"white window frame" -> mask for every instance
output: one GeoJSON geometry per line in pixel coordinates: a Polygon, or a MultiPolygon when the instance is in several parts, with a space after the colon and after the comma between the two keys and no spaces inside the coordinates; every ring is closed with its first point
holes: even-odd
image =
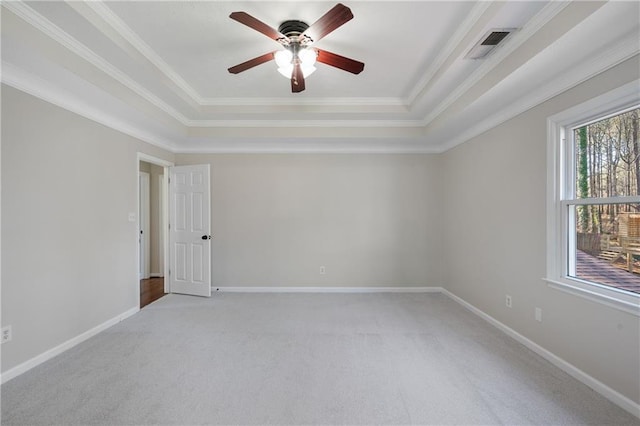
{"type": "Polygon", "coordinates": [[[570,276],[571,266],[568,262],[576,262],[568,255],[571,246],[575,247],[573,232],[569,232],[575,218],[568,213],[578,204],[608,204],[612,202],[640,203],[640,197],[599,198],[594,200],[575,200],[575,156],[572,129],[631,108],[640,104],[640,80],[636,80],[595,98],[552,116],[547,119],[548,140],[547,145],[547,268],[545,280],[549,287],[597,302],[635,315],[640,317],[640,295],[583,280],[570,276]]]}

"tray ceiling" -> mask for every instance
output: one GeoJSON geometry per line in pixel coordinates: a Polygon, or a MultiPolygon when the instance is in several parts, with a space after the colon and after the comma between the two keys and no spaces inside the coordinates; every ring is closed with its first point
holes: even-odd
{"type": "Polygon", "coordinates": [[[279,74],[273,61],[233,76],[226,68],[280,47],[274,41],[228,18],[232,11],[244,11],[275,28],[286,19],[301,19],[311,24],[337,2],[315,1],[278,2],[264,1],[174,1],[68,2],[2,2],[2,82],[174,152],[442,152],[640,52],[639,2],[579,2],[345,1],[355,18],[319,41],[316,46],[366,63],[364,71],[356,76],[322,64],[308,79],[304,93],[291,94],[289,81],[279,74]],[[515,32],[483,60],[464,59],[467,52],[493,28],[516,28],[515,32]]]}

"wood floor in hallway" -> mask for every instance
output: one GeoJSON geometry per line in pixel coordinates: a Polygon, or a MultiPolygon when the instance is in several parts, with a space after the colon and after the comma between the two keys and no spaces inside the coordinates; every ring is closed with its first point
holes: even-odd
{"type": "Polygon", "coordinates": [[[157,300],[165,295],[164,290],[164,277],[157,277],[155,278],[144,279],[140,280],[140,309],[147,305],[157,300]]]}

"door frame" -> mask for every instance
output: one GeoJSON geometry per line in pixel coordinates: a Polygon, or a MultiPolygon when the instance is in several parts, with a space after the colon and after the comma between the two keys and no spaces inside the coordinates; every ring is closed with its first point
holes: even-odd
{"type": "MultiPolygon", "coordinates": [[[[170,293],[169,274],[169,237],[168,233],[169,213],[169,196],[168,192],[169,188],[168,182],[169,176],[169,168],[174,166],[174,163],[142,152],[137,152],[135,166],[136,186],[136,199],[139,206],[140,202],[139,178],[140,168],[140,162],[142,161],[156,165],[164,168],[163,178],[164,182],[161,199],[162,204],[161,208],[164,221],[161,234],[162,240],[163,259],[164,293],[170,293]]],[[[139,277],[140,265],[139,235],[136,238],[136,250],[137,254],[136,269],[136,277],[139,277]]],[[[140,281],[138,278],[135,283],[137,303],[136,306],[140,306],[140,281]]],[[[140,219],[138,213],[136,220],[138,232],[140,228],[140,219]]]]}
{"type": "Polygon", "coordinates": [[[151,270],[150,265],[150,250],[151,246],[150,241],[151,230],[150,225],[150,214],[151,210],[150,199],[150,177],[150,173],[139,171],[139,201],[138,206],[139,240],[140,260],[139,265],[140,275],[140,279],[145,279],[150,277],[151,270]]]}

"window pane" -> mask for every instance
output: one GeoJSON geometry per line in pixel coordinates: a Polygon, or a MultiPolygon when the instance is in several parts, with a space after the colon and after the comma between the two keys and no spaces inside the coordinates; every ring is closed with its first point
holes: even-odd
{"type": "Polygon", "coordinates": [[[631,196],[639,196],[638,183],[640,179],[640,155],[639,124],[640,107],[626,112],[588,125],[574,130],[576,175],[575,190],[576,198],[631,196]]]}
{"type": "Polygon", "coordinates": [[[575,221],[576,235],[575,244],[570,244],[574,263],[570,269],[569,275],[588,281],[609,286],[636,293],[640,293],[640,204],[626,204],[584,205],[575,206],[575,221]]]}

